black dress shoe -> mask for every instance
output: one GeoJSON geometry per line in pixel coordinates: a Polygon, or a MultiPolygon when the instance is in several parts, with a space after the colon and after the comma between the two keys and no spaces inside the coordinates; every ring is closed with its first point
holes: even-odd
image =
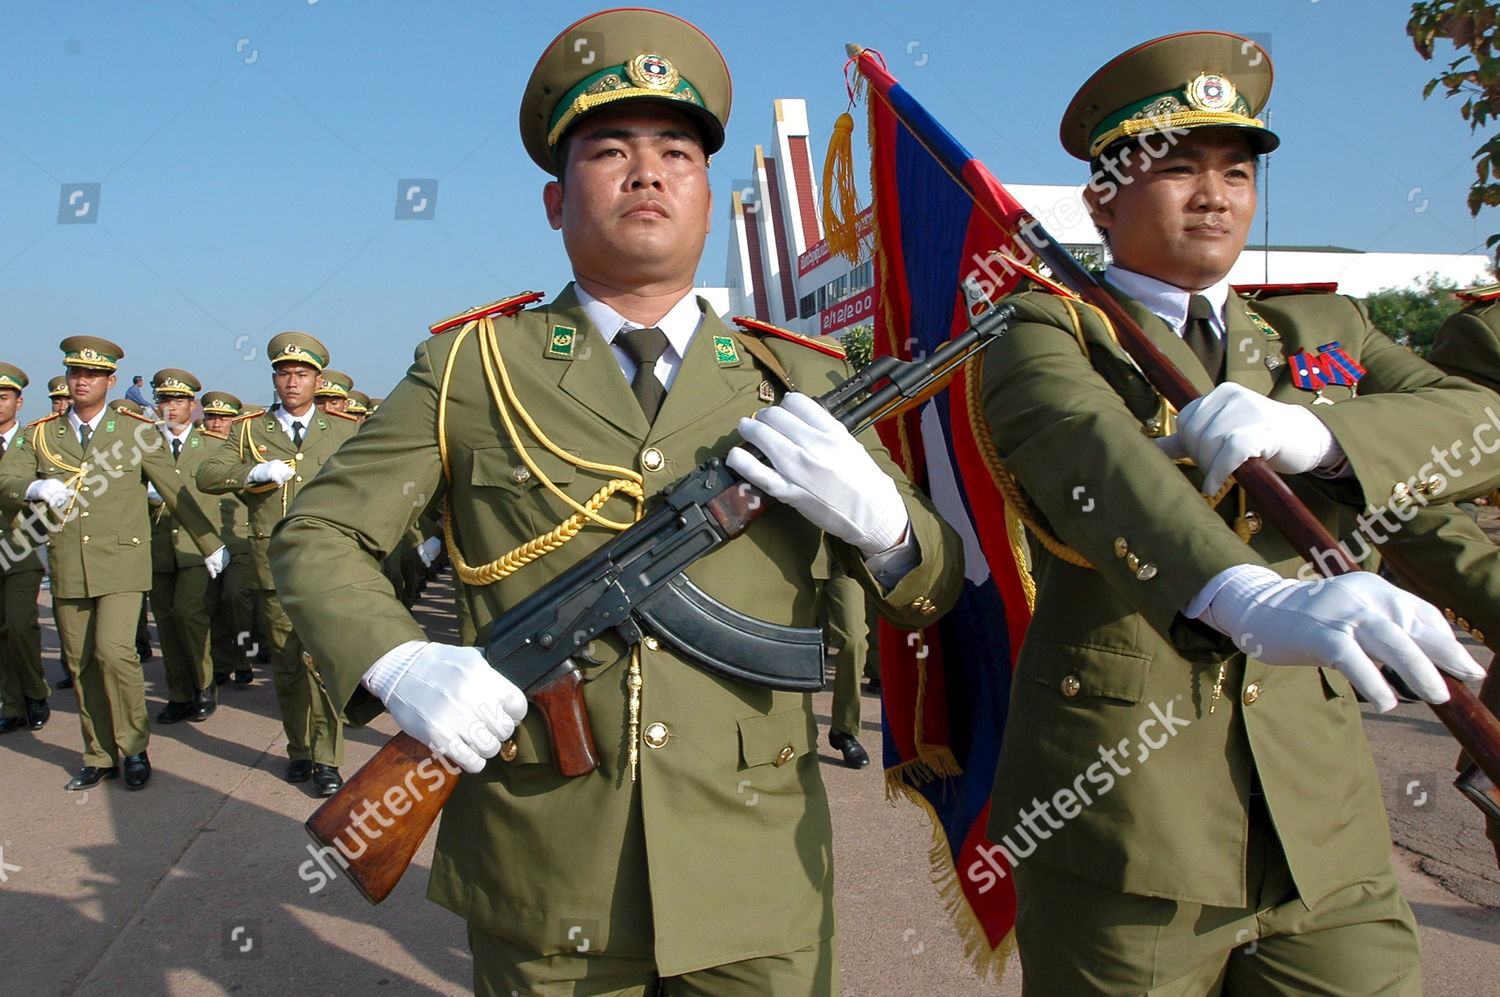
{"type": "Polygon", "coordinates": [[[50,706],[44,698],[40,700],[28,698],[25,699],[28,726],[33,731],[41,730],[46,724],[50,718],[51,713],[50,706]]]}
{"type": "Polygon", "coordinates": [[[852,768],[862,768],[869,765],[870,760],[867,752],[854,735],[837,731],[831,731],[829,737],[830,744],[841,752],[846,766],[852,768]]]}
{"type": "Polygon", "coordinates": [[[101,781],[119,778],[120,770],[117,766],[106,767],[84,766],[64,788],[68,791],[74,791],[86,789],[92,787],[101,781]]]}
{"type": "Polygon", "coordinates": [[[71,675],[67,675],[56,683],[56,688],[61,689],[70,689],[74,687],[74,680],[71,675]]]}
{"type": "Polygon", "coordinates": [[[217,705],[216,687],[211,686],[195,694],[192,706],[192,714],[186,718],[191,722],[202,722],[212,715],[216,711],[217,705]]]}
{"type": "Polygon", "coordinates": [[[233,680],[236,685],[241,686],[246,686],[252,683],[253,679],[253,670],[248,668],[235,670],[233,674],[233,680]]]}
{"type": "Polygon", "coordinates": [[[23,728],[28,724],[25,717],[6,717],[0,719],[0,734],[7,733],[23,728]]]}
{"type": "Polygon", "coordinates": [[[173,702],[169,701],[164,709],[157,714],[156,721],[162,724],[173,724],[192,717],[194,713],[194,705],[190,702],[173,702]]]}
{"type": "Polygon", "coordinates": [[[320,797],[331,797],[343,786],[343,780],[339,771],[336,767],[324,764],[314,764],[312,780],[315,790],[320,797]]]}
{"type": "Polygon", "coordinates": [[[313,762],[309,759],[297,759],[290,762],[286,771],[285,780],[290,783],[301,783],[306,782],[311,778],[313,770],[313,762]]]}
{"type": "Polygon", "coordinates": [[[144,751],[136,755],[126,756],[123,761],[123,766],[125,786],[129,790],[137,790],[143,788],[149,780],[151,775],[151,766],[147,755],[144,751]]]}

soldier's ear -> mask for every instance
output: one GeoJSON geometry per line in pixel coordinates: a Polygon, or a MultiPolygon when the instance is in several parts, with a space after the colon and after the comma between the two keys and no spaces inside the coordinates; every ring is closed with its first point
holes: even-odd
{"type": "Polygon", "coordinates": [[[564,192],[562,184],[556,180],[547,182],[543,190],[543,201],[550,227],[554,230],[560,230],[562,226],[562,211],[564,192]]]}
{"type": "Polygon", "coordinates": [[[107,389],[113,389],[116,385],[117,381],[117,377],[114,373],[108,374],[107,385],[107,389]]]}
{"type": "MultiPolygon", "coordinates": [[[[1099,230],[1106,230],[1113,226],[1114,216],[1112,204],[1113,197],[1103,195],[1091,185],[1086,185],[1081,192],[1082,198],[1092,221],[1099,230]]],[[[1116,191],[1112,189],[1109,195],[1113,195],[1116,191]]]]}

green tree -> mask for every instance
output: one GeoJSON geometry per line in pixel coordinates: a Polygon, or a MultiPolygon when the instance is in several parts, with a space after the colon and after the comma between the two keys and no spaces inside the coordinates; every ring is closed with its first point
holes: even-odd
{"type": "Polygon", "coordinates": [[[873,327],[869,324],[859,324],[850,327],[838,338],[844,347],[849,363],[857,371],[869,364],[873,358],[873,327]]]}
{"type": "Polygon", "coordinates": [[[1454,296],[1457,284],[1431,272],[1419,287],[1387,288],[1373,292],[1364,299],[1375,325],[1399,343],[1424,356],[1430,348],[1443,321],[1461,308],[1462,302],[1454,296]]]}
{"type": "MultiPolygon", "coordinates": [[[[1424,99],[1441,85],[1446,97],[1463,96],[1460,114],[1474,133],[1500,115],[1500,53],[1496,53],[1500,34],[1500,4],[1491,0],[1433,0],[1413,3],[1407,31],[1422,58],[1432,60],[1437,39],[1446,38],[1460,55],[1424,87],[1424,99]]],[[[1482,207],[1500,205],[1500,134],[1487,138],[1474,154],[1476,177],[1469,190],[1467,203],[1472,215],[1477,216],[1482,207]]],[[[1500,261],[1500,234],[1489,235],[1486,246],[1494,248],[1500,261]]]]}

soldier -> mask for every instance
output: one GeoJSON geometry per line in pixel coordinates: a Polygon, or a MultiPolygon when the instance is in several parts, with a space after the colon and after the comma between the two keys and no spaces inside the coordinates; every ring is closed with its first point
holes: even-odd
{"type": "Polygon", "coordinates": [[[836,562],[831,562],[828,579],[823,580],[820,592],[820,615],[828,647],[837,648],[829,744],[840,752],[847,768],[863,768],[869,765],[869,755],[858,739],[861,723],[860,680],[868,647],[866,624],[866,599],[864,591],[836,562]]]}
{"type": "Polygon", "coordinates": [[[0,510],[16,515],[31,501],[48,505],[58,521],[49,525],[54,612],[65,658],[74,671],[84,746],[84,766],[65,788],[76,791],[119,776],[122,755],[126,788],[141,789],[150,779],[149,732],[141,667],[132,643],[143,594],[152,581],[146,482],[152,483],[182,528],[194,538],[212,574],[221,568],[226,555],[212,525],[174,470],[160,434],[148,419],[106,407],[106,399],[122,349],[106,339],[74,335],[62,341],[71,403],[67,416],[52,415],[31,424],[0,461],[0,510]]]}
{"type": "MultiPolygon", "coordinates": [[[[45,531],[40,532],[41,541],[26,528],[21,515],[0,519],[9,532],[0,543],[0,734],[26,727],[34,731],[42,729],[50,718],[49,689],[42,666],[40,628],[36,607],[44,568],[39,553],[45,541],[45,531]]],[[[18,415],[29,378],[19,367],[0,362],[0,459],[15,443],[20,431],[18,415]]]]}
{"type": "MultiPolygon", "coordinates": [[[[1378,547],[1381,555],[1395,571],[1401,584],[1442,608],[1449,620],[1494,652],[1500,637],[1500,550],[1462,509],[1449,505],[1424,506],[1378,547]]],[[[1466,307],[1444,322],[1426,359],[1448,374],[1462,377],[1500,393],[1500,285],[1489,285],[1458,293],[1466,307]]],[[[1492,662],[1479,696],[1491,710],[1500,715],[1500,670],[1492,662]]],[[[1487,834],[1500,861],[1500,821],[1486,817],[1487,834]]],[[[1460,758],[1459,769],[1467,767],[1467,756],[1460,758]]]]}
{"type": "Polygon", "coordinates": [[[408,733],[465,767],[443,818],[428,896],[468,919],[477,993],[568,991],[585,978],[590,993],[836,993],[829,811],[819,775],[811,697],[727,680],[701,670],[653,636],[633,648],[608,635],[578,662],[601,768],[571,780],[554,769],[545,721],[475,648],[431,644],[382,579],[378,559],[395,545],[432,495],[443,496],[456,546],[449,550],[482,635],[507,608],[592,551],[637,515],[637,493],[649,509],[672,480],[743,436],[771,457],[775,470],[735,449],[728,463],[785,502],[761,517],[743,538],[686,569],[697,584],[732,607],[781,622],[815,627],[816,566],[827,530],[846,565],[898,624],[922,627],[955,600],[962,570],[958,540],[892,464],[872,433],[859,442],[803,394],[827,390],[849,373],[837,352],[782,331],[731,332],[692,290],[712,211],[706,158],[721,146],[731,87],[722,56],[697,28],[671,15],[640,9],[599,12],[577,23],[548,45],[521,99],[521,132],[527,152],[554,180],[542,192],[550,225],[560,230],[577,279],[550,303],[525,311],[511,298],[439,325],[385,404],[301,495],[271,543],[278,584],[337,701],[363,714],[375,695],[408,733]],[[600,524],[583,515],[571,540],[505,579],[500,559],[566,518],[598,492],[600,524]]]}
{"type": "Polygon", "coordinates": [[[984,405],[1000,458],[1076,558],[1039,554],[1035,614],[1018,658],[987,837],[1007,854],[1020,898],[1017,931],[1027,989],[1038,993],[1421,992],[1416,924],[1397,888],[1382,800],[1353,689],[1384,711],[1397,701],[1378,669],[1387,664],[1426,700],[1447,699],[1440,669],[1467,681],[1482,675],[1436,609],[1368,572],[1318,580],[1250,498],[1222,484],[1247,456],[1263,456],[1331,529],[1344,509],[1401,501],[1415,488],[1436,502],[1494,487],[1493,457],[1446,480],[1435,476],[1431,446],[1469,438],[1485,417],[1482,390],[1443,374],[1377,333],[1355,300],[1307,291],[1251,300],[1233,293],[1225,279],[1251,231],[1258,158],[1279,142],[1256,118],[1272,82],[1269,56],[1248,38],[1198,31],[1146,43],[1113,60],[1079,89],[1061,123],[1065,149],[1094,167],[1084,198],[1113,258],[1103,277],[1111,294],[1204,396],[1181,412],[1170,440],[1158,440],[1170,411],[1117,345],[1102,312],[1049,293],[1016,296],[1016,320],[984,362],[984,405]],[[1342,384],[1308,375],[1314,349],[1342,373],[1342,384]],[[1253,956],[1231,954],[1254,941],[1253,956]]]}
{"type": "Polygon", "coordinates": [[[49,379],[48,390],[52,408],[52,414],[56,415],[66,413],[71,403],[65,375],[59,375],[49,379]]]}
{"type": "Polygon", "coordinates": [[[342,414],[346,412],[354,382],[352,378],[340,371],[329,369],[325,369],[319,373],[314,402],[325,411],[342,414]]]}
{"type": "Polygon", "coordinates": [[[350,389],[345,413],[356,418],[362,423],[367,418],[370,411],[370,399],[364,392],[350,389]]]}
{"type": "MultiPolygon", "coordinates": [[[[211,624],[211,652],[216,686],[224,684],[232,675],[236,686],[243,687],[253,683],[253,669],[249,661],[257,653],[260,640],[253,586],[254,574],[248,537],[248,510],[237,493],[219,495],[220,536],[228,551],[229,560],[223,572],[209,583],[208,601],[211,624]]],[[[227,439],[232,423],[244,410],[239,397],[224,391],[209,391],[202,396],[203,432],[221,442],[227,439]]]]}
{"type": "Polygon", "coordinates": [[[328,362],[328,350],[319,340],[300,332],[284,332],[270,339],[267,351],[273,367],[273,386],[280,404],[273,413],[259,411],[240,416],[232,425],[230,435],[198,467],[195,478],[201,490],[213,494],[237,494],[249,509],[250,546],[263,634],[270,640],[276,694],[288,740],[289,762],[285,777],[291,784],[311,781],[318,795],[331,796],[343,782],[339,771],[344,749],[341,710],[327,698],[316,658],[308,661],[273,583],[266,550],[274,526],[285,515],[292,500],[359,425],[351,417],[318,409],[313,402],[320,375],[328,362]]]}
{"type": "MultiPolygon", "coordinates": [[[[157,627],[168,688],[168,703],[156,716],[157,723],[202,722],[216,711],[217,699],[210,654],[210,617],[207,599],[211,580],[189,537],[183,535],[173,516],[163,506],[157,509],[152,529],[153,577],[150,600],[157,627]]],[[[202,510],[213,511],[218,499],[201,493],[195,484],[195,469],[215,447],[192,423],[195,396],[202,386],[195,376],[181,369],[169,368],[158,371],[152,378],[155,406],[174,471],[202,510]]],[[[228,542],[220,535],[227,552],[228,542]]]]}

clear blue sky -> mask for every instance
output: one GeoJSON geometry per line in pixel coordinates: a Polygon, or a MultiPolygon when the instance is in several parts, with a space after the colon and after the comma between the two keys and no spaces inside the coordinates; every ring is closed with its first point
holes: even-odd
{"type": "MultiPolygon", "coordinates": [[[[426,3],[368,0],[96,0],[8,7],[0,91],[0,358],[21,365],[33,378],[23,418],[46,413],[44,380],[61,369],[57,341],[71,333],[103,334],[127,348],[119,393],[131,374],[182,365],[213,387],[264,402],[270,390],[263,343],[274,333],[295,327],[319,336],[363,390],[382,396],[400,377],[430,321],[525,288],[557,292],[570,276],[567,261],[540,208],[543,175],[523,154],[516,131],[518,95],[544,43],[595,4],[462,0],[426,3]],[[399,179],[438,180],[434,220],[394,220],[399,179]],[[100,183],[96,224],[57,224],[63,183],[100,183]]],[[[818,165],[833,118],[844,109],[843,45],[853,40],[884,51],[895,75],[1004,181],[1078,184],[1084,173],[1057,145],[1058,117],[1079,83],[1108,58],[1141,40],[1175,31],[1208,28],[1267,36],[1278,73],[1271,105],[1284,144],[1271,163],[1272,242],[1458,254],[1479,248],[1500,214],[1469,218],[1464,201],[1476,145],[1453,102],[1419,97],[1434,65],[1418,59],[1403,31],[1409,4],[1392,0],[1270,0],[1266,2],[996,3],[992,0],[928,0],[924,2],[765,0],[761,2],[668,4],[717,39],[735,76],[735,100],[726,147],[712,168],[719,209],[699,282],[718,284],[724,272],[724,213],[733,180],[748,173],[753,144],[768,141],[774,97],[807,98],[818,165]]]]}

